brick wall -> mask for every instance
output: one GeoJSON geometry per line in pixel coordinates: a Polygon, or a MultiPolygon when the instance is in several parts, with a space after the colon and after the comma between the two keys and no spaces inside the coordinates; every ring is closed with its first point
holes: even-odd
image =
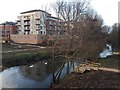
{"type": "Polygon", "coordinates": [[[21,43],[34,44],[38,44],[42,43],[45,39],[45,35],[41,35],[33,34],[29,34],[27,35],[12,35],[10,36],[11,40],[15,43],[21,43]]]}

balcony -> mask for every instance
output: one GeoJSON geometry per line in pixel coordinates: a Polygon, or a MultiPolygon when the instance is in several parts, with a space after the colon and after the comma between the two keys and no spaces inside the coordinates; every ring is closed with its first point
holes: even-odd
{"type": "Polygon", "coordinates": [[[29,28],[25,28],[24,31],[30,31],[30,29],[29,28]]]}
{"type": "Polygon", "coordinates": [[[40,25],[40,20],[37,20],[35,21],[36,25],[40,25]]]}
{"type": "Polygon", "coordinates": [[[26,31],[30,31],[30,27],[24,27],[25,32],[26,31]]]}
{"type": "Polygon", "coordinates": [[[36,25],[40,25],[40,22],[36,22],[36,25]]]}
{"type": "Polygon", "coordinates": [[[36,31],[40,31],[40,28],[36,28],[36,31]]]}
{"type": "Polygon", "coordinates": [[[24,25],[30,25],[30,23],[29,22],[25,22],[24,25]]]}
{"type": "Polygon", "coordinates": [[[19,20],[17,20],[17,22],[22,22],[19,20]]]}
{"type": "Polygon", "coordinates": [[[17,22],[17,26],[20,26],[22,24],[19,22],[17,22]]]}
{"type": "Polygon", "coordinates": [[[40,20],[40,17],[38,16],[35,17],[36,20],[40,20]]]}
{"type": "Polygon", "coordinates": [[[30,20],[30,17],[24,17],[24,20],[30,20]]]}
{"type": "Polygon", "coordinates": [[[40,18],[38,17],[34,18],[37,20],[40,20],[40,18]]]}

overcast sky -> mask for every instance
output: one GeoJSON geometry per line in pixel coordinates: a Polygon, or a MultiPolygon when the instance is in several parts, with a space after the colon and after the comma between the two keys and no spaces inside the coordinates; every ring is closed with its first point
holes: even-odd
{"type": "MultiPolygon", "coordinates": [[[[56,1],[57,0],[1,0],[0,5],[0,23],[7,21],[13,21],[17,20],[17,16],[21,14],[20,13],[28,10],[41,9],[45,9],[45,5],[49,7],[50,7],[49,3],[52,3],[56,1]]],[[[120,1],[120,0],[92,0],[91,3],[91,5],[98,13],[99,14],[103,17],[104,21],[104,23],[108,25],[112,25],[113,23],[118,22],[118,1],[120,1]]],[[[53,12],[49,12],[52,14],[53,14],[53,12]]]]}

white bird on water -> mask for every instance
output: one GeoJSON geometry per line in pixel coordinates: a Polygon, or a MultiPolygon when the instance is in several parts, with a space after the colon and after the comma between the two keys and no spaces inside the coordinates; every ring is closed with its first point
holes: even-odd
{"type": "Polygon", "coordinates": [[[47,62],[44,63],[47,64],[47,62]]]}
{"type": "Polygon", "coordinates": [[[33,67],[35,65],[31,65],[28,67],[33,67]]]}

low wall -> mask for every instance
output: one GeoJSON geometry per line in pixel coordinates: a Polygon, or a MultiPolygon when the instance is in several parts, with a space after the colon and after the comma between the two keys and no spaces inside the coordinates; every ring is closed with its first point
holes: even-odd
{"type": "Polygon", "coordinates": [[[43,43],[41,42],[45,40],[45,35],[39,35],[33,34],[29,34],[27,35],[11,35],[10,38],[14,43],[21,43],[34,44],[38,44],[43,43]]]}

